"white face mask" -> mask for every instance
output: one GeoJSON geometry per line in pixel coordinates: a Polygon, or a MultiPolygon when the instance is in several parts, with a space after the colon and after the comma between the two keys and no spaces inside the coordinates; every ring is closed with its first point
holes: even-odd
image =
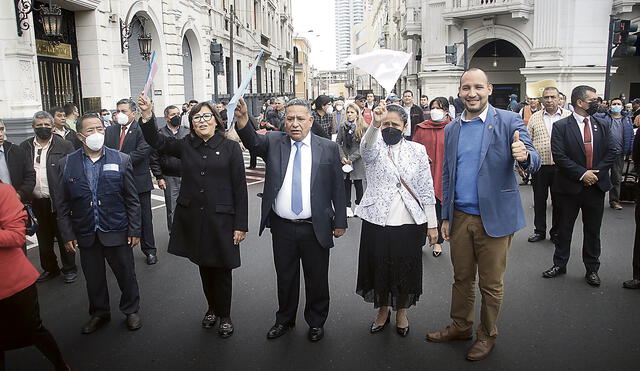
{"type": "Polygon", "coordinates": [[[340,111],[344,108],[343,107],[342,105],[338,105],[334,108],[338,111],[340,111]]]}
{"type": "Polygon", "coordinates": [[[129,117],[123,113],[121,112],[119,112],[116,116],[116,118],[117,122],[121,125],[127,125],[129,120],[129,117]]]}
{"type": "Polygon", "coordinates": [[[430,113],[432,121],[439,122],[443,121],[445,116],[445,114],[444,110],[440,109],[433,109],[429,111],[431,112],[430,113]]]}
{"type": "Polygon", "coordinates": [[[326,113],[328,114],[332,114],[333,112],[333,106],[328,106],[325,110],[326,113]]]}
{"type": "Polygon", "coordinates": [[[90,135],[86,137],[85,138],[85,143],[89,149],[90,149],[95,152],[96,152],[102,149],[104,144],[104,140],[105,138],[104,134],[95,132],[97,133],[95,133],[90,135]]]}
{"type": "Polygon", "coordinates": [[[111,121],[112,117],[111,114],[106,114],[102,116],[103,121],[111,121]]]}

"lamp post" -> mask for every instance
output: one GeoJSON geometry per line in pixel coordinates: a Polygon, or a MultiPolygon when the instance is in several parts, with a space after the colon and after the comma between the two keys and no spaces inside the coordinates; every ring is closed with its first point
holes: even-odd
{"type": "Polygon", "coordinates": [[[140,54],[145,61],[149,62],[151,54],[152,54],[151,49],[152,39],[150,34],[146,33],[145,33],[143,29],[142,31],[138,38],[138,42],[139,46],[140,54]]]}
{"type": "Polygon", "coordinates": [[[284,62],[285,64],[284,58],[281,54],[277,57],[277,61],[280,69],[279,81],[280,85],[280,94],[282,95],[284,94],[283,89],[284,91],[283,71],[282,73],[284,62]]]}

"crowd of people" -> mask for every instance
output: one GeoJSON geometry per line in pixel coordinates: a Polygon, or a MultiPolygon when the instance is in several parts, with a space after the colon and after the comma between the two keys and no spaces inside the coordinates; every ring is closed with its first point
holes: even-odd
{"type": "MultiPolygon", "coordinates": [[[[129,330],[135,331],[143,325],[138,313],[140,297],[132,248],[139,244],[149,266],[158,263],[151,208],[152,175],[165,194],[170,253],[186,258],[197,265],[208,306],[201,323],[205,329],[216,327],[220,338],[230,338],[235,330],[231,318],[232,270],[241,266],[238,247],[248,232],[248,201],[243,148],[251,152],[250,170],[262,157],[266,169],[258,233],[270,227],[277,284],[278,308],[267,338],[275,340],[296,324],[302,262],[306,301],[304,313],[310,341],[322,340],[329,309],[329,253],[335,239],[347,232],[347,218],[358,216],[362,221],[355,292],[376,309],[369,332],[383,332],[395,310],[396,332],[403,337],[410,333],[407,311],[419,301],[423,286],[422,249],[428,243],[435,258],[443,254],[443,242],[448,241],[454,274],[449,325],[426,336],[433,343],[472,339],[476,279],[482,296],[480,321],[474,342],[465,358],[479,361],[490,355],[496,341],[498,315],[503,298],[507,255],[515,232],[527,226],[514,168],[532,181],[534,198],[534,230],[528,241],[534,243],[549,238],[556,244],[552,264],[541,276],[550,279],[566,273],[574,225],[579,211],[583,211],[585,281],[592,286],[599,286],[600,233],[606,192],[612,209],[621,210],[621,186],[629,156],[640,162],[640,141],[633,134],[640,121],[640,100],[599,99],[594,88],[584,85],[574,87],[568,102],[556,87],[545,87],[540,97],[528,97],[525,105],[512,98],[506,111],[488,103],[493,88],[483,70],[471,69],[462,74],[457,98],[420,96],[418,105],[411,90],[376,101],[375,94],[357,95],[351,100],[320,95],[313,101],[279,98],[266,102],[259,116],[253,116],[242,98],[234,110],[235,124],[227,128],[226,104],[204,101],[164,107],[162,121],[154,115],[153,101],[145,96],[117,101],[116,110],[81,115],[73,104],[35,113],[32,123],[34,135],[16,146],[5,139],[5,125],[0,121],[0,234],[0,270],[5,278],[0,283],[0,366],[6,350],[35,344],[60,371],[68,369],[55,341],[40,321],[36,285],[61,275],[66,283],[77,281],[76,253],[86,282],[90,319],[80,328],[83,334],[93,333],[111,320],[105,261],[110,265],[122,293],[119,306],[129,330]],[[26,259],[25,236],[28,216],[23,205],[36,216],[40,274],[26,259]],[[551,225],[547,230],[546,211],[550,191],[553,211],[551,225]],[[53,246],[57,240],[60,263],[53,246]]],[[[623,283],[624,288],[640,289],[640,233],[636,230],[632,279],[623,283]]],[[[640,220],[640,209],[636,207],[636,226],[640,220]]]]}

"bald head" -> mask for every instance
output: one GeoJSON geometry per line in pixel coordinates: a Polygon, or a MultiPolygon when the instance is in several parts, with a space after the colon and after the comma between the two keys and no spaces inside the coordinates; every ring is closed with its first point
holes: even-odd
{"type": "Polygon", "coordinates": [[[485,72],[477,68],[472,68],[465,72],[460,78],[459,95],[464,104],[466,113],[466,119],[470,120],[481,114],[487,106],[489,97],[492,93],[493,86],[488,82],[488,77],[485,72]]]}

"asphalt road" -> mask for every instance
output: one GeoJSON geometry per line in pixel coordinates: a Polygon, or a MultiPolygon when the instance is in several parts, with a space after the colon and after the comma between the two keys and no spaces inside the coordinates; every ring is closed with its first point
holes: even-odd
{"type": "MultiPolygon", "coordinates": [[[[411,331],[407,338],[398,337],[393,326],[373,336],[367,330],[376,312],[355,293],[360,219],[350,219],[348,234],[337,240],[330,256],[331,306],[324,340],[310,344],[300,305],[297,328],[277,340],[267,340],[265,334],[274,322],[277,303],[270,232],[258,238],[259,199],[255,195],[262,190],[262,184],[250,185],[250,232],[242,247],[242,266],[234,271],[232,315],[236,332],[230,339],[220,339],[214,330],[203,330],[200,324],[206,305],[196,266],[186,260],[166,253],[168,238],[164,208],[158,196],[154,201],[154,224],[160,262],[154,266],[145,265],[142,253],[136,248],[136,270],[141,292],[143,329],[129,333],[117,308],[119,290],[110,272],[109,276],[113,318],[110,324],[91,335],[80,335],[80,327],[88,318],[88,306],[83,275],[75,284],[66,284],[57,279],[39,285],[41,312],[45,326],[53,332],[73,370],[327,370],[412,370],[417,369],[452,370],[640,370],[640,292],[621,289],[621,281],[631,278],[631,254],[634,229],[633,206],[627,203],[621,212],[606,207],[602,233],[603,250],[600,275],[604,284],[598,289],[585,284],[579,243],[574,242],[567,275],[553,280],[541,279],[541,272],[550,266],[553,248],[549,241],[532,244],[525,241],[532,228],[532,197],[530,185],[521,187],[529,226],[516,234],[511,247],[506,278],[506,291],[499,323],[498,343],[490,359],[472,364],[464,359],[470,341],[447,344],[427,343],[424,338],[426,332],[448,325],[452,275],[447,245],[441,258],[434,258],[427,249],[424,253],[424,293],[417,306],[409,311],[411,331]]],[[[49,364],[34,347],[7,352],[7,370],[47,370],[49,364]]],[[[28,257],[39,267],[36,249],[31,249],[28,257]]],[[[573,241],[582,241],[580,222],[573,241]]]]}

